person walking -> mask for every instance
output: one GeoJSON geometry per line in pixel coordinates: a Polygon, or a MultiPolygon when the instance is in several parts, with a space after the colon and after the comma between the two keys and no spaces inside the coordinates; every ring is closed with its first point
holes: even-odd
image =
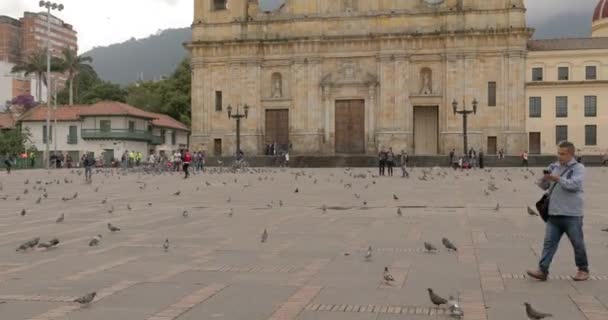
{"type": "Polygon", "coordinates": [[[284,157],[285,163],[285,167],[289,167],[289,163],[290,159],[289,151],[286,151],[284,157]]]}
{"type": "Polygon", "coordinates": [[[403,150],[402,152],[402,159],[400,164],[401,166],[402,174],[402,178],[409,178],[409,174],[407,171],[407,162],[408,164],[407,157],[407,153],[404,158],[403,154],[403,150]]]}
{"type": "Polygon", "coordinates": [[[528,159],[529,159],[529,155],[527,151],[524,151],[521,156],[522,158],[522,166],[527,167],[529,166],[528,159]]]}
{"type": "Polygon", "coordinates": [[[393,176],[393,169],[395,165],[395,156],[391,148],[390,147],[388,153],[387,151],[386,164],[388,168],[388,176],[393,176]]]}
{"type": "Polygon", "coordinates": [[[478,154],[478,159],[479,157],[478,161],[479,167],[480,169],[484,169],[484,155],[483,150],[480,150],[478,154]]]}
{"type": "Polygon", "coordinates": [[[384,150],[382,148],[378,155],[379,165],[379,176],[384,176],[385,174],[386,160],[387,154],[384,150]]]}
{"type": "Polygon", "coordinates": [[[452,149],[449,154],[450,160],[450,164],[451,166],[454,162],[455,153],[455,149],[452,149]]]}
{"type": "Polygon", "coordinates": [[[500,149],[498,153],[498,159],[502,159],[500,160],[504,159],[504,150],[502,149],[500,149]]]}
{"type": "Polygon", "coordinates": [[[189,176],[189,168],[190,164],[192,161],[192,156],[187,148],[186,150],[185,148],[182,158],[183,165],[183,170],[185,174],[184,179],[187,179],[189,176]]]}
{"type": "Polygon", "coordinates": [[[4,161],[5,166],[6,168],[7,174],[9,174],[11,173],[12,165],[12,160],[10,155],[7,155],[5,160],[4,161]]]}
{"type": "Polygon", "coordinates": [[[85,153],[83,162],[82,166],[83,165],[85,169],[85,181],[89,183],[92,183],[92,169],[95,164],[95,160],[92,155],[91,153],[85,153]]]}
{"type": "Polygon", "coordinates": [[[538,183],[539,187],[546,190],[550,200],[548,211],[549,216],[547,222],[542,255],[537,270],[530,270],[526,272],[532,278],[542,281],[546,281],[549,273],[549,269],[553,258],[558,248],[561,237],[565,233],[569,239],[574,249],[575,263],[578,269],[577,274],[571,278],[575,281],[584,281],[589,279],[589,268],[583,232],[583,214],[584,202],[583,198],[585,173],[585,166],[575,160],[575,148],[572,143],[567,141],[559,144],[558,148],[558,161],[549,166],[544,172],[544,176],[538,183]]]}

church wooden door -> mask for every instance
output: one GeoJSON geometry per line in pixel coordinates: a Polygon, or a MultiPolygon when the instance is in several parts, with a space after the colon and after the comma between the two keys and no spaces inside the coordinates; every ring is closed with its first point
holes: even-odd
{"type": "Polygon", "coordinates": [[[265,143],[270,144],[277,143],[277,147],[282,151],[286,151],[288,146],[289,140],[289,113],[288,109],[273,109],[271,110],[266,110],[265,125],[266,125],[265,134],[265,143]]]}
{"type": "Polygon", "coordinates": [[[335,107],[335,151],[339,154],[361,154],[365,153],[365,113],[364,100],[337,100],[335,107]]]}
{"type": "Polygon", "coordinates": [[[438,107],[428,107],[414,107],[414,147],[416,155],[437,155],[438,151],[438,107]]]}

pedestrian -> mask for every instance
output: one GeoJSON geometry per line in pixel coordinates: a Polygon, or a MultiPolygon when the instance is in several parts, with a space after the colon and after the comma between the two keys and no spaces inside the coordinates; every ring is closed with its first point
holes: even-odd
{"type": "Polygon", "coordinates": [[[407,154],[405,160],[402,156],[401,166],[402,174],[402,178],[406,178],[405,177],[409,178],[409,173],[407,171],[407,154]]]}
{"type": "Polygon", "coordinates": [[[388,168],[388,176],[393,176],[393,168],[395,165],[395,156],[392,150],[392,148],[389,148],[389,150],[387,153],[386,160],[386,164],[388,168]]]}
{"type": "Polygon", "coordinates": [[[83,165],[85,169],[85,181],[91,183],[92,183],[92,169],[95,164],[95,160],[92,155],[91,153],[85,153],[84,158],[83,165]]]}
{"type": "Polygon", "coordinates": [[[455,151],[455,149],[452,149],[449,154],[450,160],[450,164],[454,163],[455,151]]]}
{"type": "Polygon", "coordinates": [[[122,167],[125,171],[128,167],[128,161],[129,153],[126,149],[121,158],[122,167]]]}
{"type": "Polygon", "coordinates": [[[11,156],[9,155],[7,155],[6,160],[5,158],[4,163],[6,168],[7,174],[9,174],[11,173],[12,165],[11,156]]]}
{"type": "Polygon", "coordinates": [[[484,154],[483,150],[480,150],[478,154],[479,161],[478,159],[479,168],[482,169],[484,168],[484,154]]]}
{"type": "Polygon", "coordinates": [[[192,161],[192,157],[188,149],[185,149],[182,158],[183,166],[183,170],[185,174],[184,179],[187,179],[189,176],[189,168],[190,164],[192,161]]]}
{"type": "Polygon", "coordinates": [[[381,150],[378,155],[379,167],[379,176],[384,176],[385,172],[386,161],[386,157],[387,155],[383,148],[381,150]]]}
{"type": "Polygon", "coordinates": [[[457,163],[457,166],[461,169],[463,169],[464,165],[464,161],[463,157],[460,157],[457,163]]]}
{"type": "Polygon", "coordinates": [[[504,159],[504,153],[503,149],[500,149],[498,153],[498,159],[504,159]]]}
{"type": "Polygon", "coordinates": [[[182,155],[180,151],[181,150],[176,150],[174,154],[174,156],[173,167],[175,172],[179,172],[182,159],[182,155]]]}
{"type": "Polygon", "coordinates": [[[471,168],[473,168],[477,167],[477,152],[473,149],[471,149],[469,159],[469,163],[471,164],[471,168]]]}
{"type": "Polygon", "coordinates": [[[36,153],[33,151],[31,151],[29,156],[31,164],[30,167],[33,168],[35,167],[36,161],[36,153]]]}
{"type": "Polygon", "coordinates": [[[521,156],[522,158],[522,166],[527,167],[529,166],[528,159],[529,159],[529,155],[527,151],[524,151],[521,156]]]}
{"type": "Polygon", "coordinates": [[[285,158],[285,167],[289,167],[289,163],[290,159],[289,151],[286,151],[284,156],[285,158]]]}
{"type": "Polygon", "coordinates": [[[584,203],[583,190],[585,174],[585,166],[575,160],[575,146],[568,141],[559,143],[558,156],[558,161],[549,166],[544,172],[543,178],[537,184],[546,191],[549,198],[548,215],[542,255],[539,264],[539,269],[526,272],[531,277],[543,281],[547,280],[552,259],[558,248],[561,238],[565,232],[574,249],[575,263],[578,269],[577,274],[571,278],[575,281],[584,281],[589,279],[589,269],[583,231],[583,213],[584,203]]]}

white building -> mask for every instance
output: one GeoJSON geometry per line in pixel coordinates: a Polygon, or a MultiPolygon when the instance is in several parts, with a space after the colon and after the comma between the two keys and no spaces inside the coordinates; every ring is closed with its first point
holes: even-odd
{"type": "MultiPolygon", "coordinates": [[[[56,150],[70,156],[75,163],[86,152],[92,152],[96,158],[103,158],[106,164],[114,160],[119,160],[125,151],[141,152],[146,158],[150,153],[162,153],[187,148],[189,136],[189,129],[183,124],[166,115],[147,112],[123,103],[106,101],[90,105],[60,106],[55,109],[51,108],[51,126],[50,147],[51,152],[56,150]],[[56,118],[57,126],[53,126],[56,118]]],[[[40,106],[32,109],[19,118],[22,130],[30,130],[32,145],[40,152],[45,150],[46,138],[46,106],[40,106]]]]}

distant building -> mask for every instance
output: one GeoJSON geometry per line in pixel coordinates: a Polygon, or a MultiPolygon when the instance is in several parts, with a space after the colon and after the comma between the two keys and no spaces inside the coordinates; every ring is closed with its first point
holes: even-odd
{"type": "MultiPolygon", "coordinates": [[[[178,121],[166,115],[147,112],[123,103],[103,101],[92,105],[61,106],[51,110],[51,135],[49,139],[52,153],[56,142],[58,151],[70,155],[72,159],[76,161],[86,152],[92,152],[96,158],[103,158],[105,163],[109,163],[113,160],[119,160],[125,151],[133,151],[140,152],[146,157],[151,153],[159,154],[172,152],[179,149],[188,148],[189,128],[178,121]],[[55,117],[57,121],[57,128],[53,127],[55,117]]],[[[44,150],[47,138],[46,131],[46,106],[38,106],[23,114],[19,119],[22,129],[29,129],[31,136],[31,143],[40,151],[44,150]]]]}
{"type": "Polygon", "coordinates": [[[608,0],[600,0],[593,15],[591,38],[556,39],[546,40],[531,40],[528,44],[527,71],[526,73],[527,129],[529,136],[529,150],[531,154],[553,154],[558,143],[564,140],[572,141],[583,154],[602,154],[608,150],[608,0]]]}
{"type": "MultiPolygon", "coordinates": [[[[25,76],[18,74],[14,74],[10,72],[13,66],[25,60],[30,55],[47,47],[47,12],[37,13],[25,12],[23,17],[18,20],[7,16],[0,16],[0,104],[4,105],[6,101],[22,94],[29,94],[36,95],[36,80],[35,75],[25,76]]],[[[50,19],[51,25],[50,38],[51,54],[56,57],[62,57],[62,48],[68,48],[77,52],[77,33],[71,25],[56,17],[51,14],[50,19]]],[[[66,79],[65,75],[54,75],[52,80],[57,80],[57,87],[52,90],[62,90],[66,79]]],[[[46,89],[43,84],[42,96],[35,99],[46,102],[46,89]]]]}

